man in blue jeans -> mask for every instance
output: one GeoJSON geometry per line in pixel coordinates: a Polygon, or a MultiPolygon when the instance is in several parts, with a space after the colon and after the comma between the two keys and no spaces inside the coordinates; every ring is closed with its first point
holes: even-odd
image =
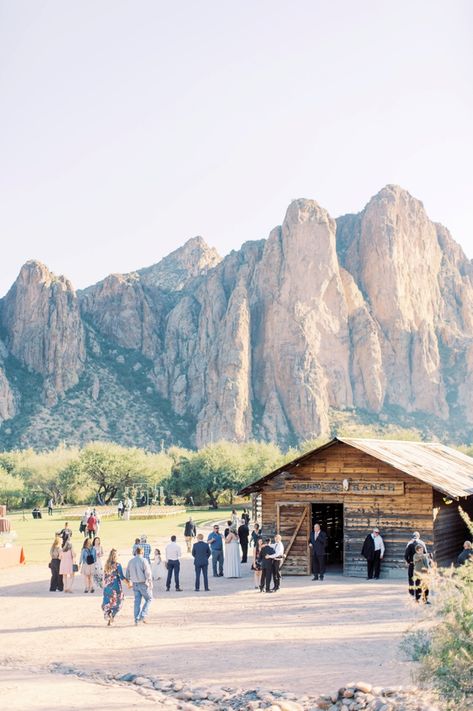
{"type": "Polygon", "coordinates": [[[219,531],[219,526],[214,524],[212,533],[209,534],[207,542],[210,546],[212,558],[213,577],[223,577],[223,565],[224,561],[223,546],[223,539],[222,535],[219,531]],[[218,573],[217,570],[217,564],[218,566],[218,573]]]}
{"type": "Polygon", "coordinates": [[[143,556],[143,549],[137,546],[135,555],[129,562],[126,571],[126,578],[132,582],[134,594],[134,619],[137,626],[140,621],[146,624],[146,619],[152,599],[152,577],[151,568],[148,562],[143,556]],[[143,600],[143,607],[140,606],[143,600]]]}

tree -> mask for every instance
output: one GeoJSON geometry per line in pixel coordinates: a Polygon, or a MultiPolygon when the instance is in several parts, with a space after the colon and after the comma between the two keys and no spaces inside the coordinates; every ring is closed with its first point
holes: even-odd
{"type": "Polygon", "coordinates": [[[23,481],[18,477],[11,474],[2,466],[0,466],[0,503],[5,505],[10,508],[20,503],[23,495],[24,488],[23,481]]]}
{"type": "Polygon", "coordinates": [[[150,481],[150,463],[145,452],[137,448],[127,448],[119,445],[101,442],[95,442],[86,446],[80,455],[79,461],[81,472],[89,477],[93,483],[96,493],[107,505],[118,493],[138,482],[150,481]]]}

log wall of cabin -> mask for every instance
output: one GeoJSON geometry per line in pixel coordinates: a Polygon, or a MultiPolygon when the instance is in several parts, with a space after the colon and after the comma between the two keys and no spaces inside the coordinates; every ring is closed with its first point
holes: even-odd
{"type": "Polygon", "coordinates": [[[442,566],[449,566],[451,563],[455,563],[457,557],[463,548],[463,544],[465,540],[471,540],[471,535],[459,512],[459,505],[473,520],[473,496],[459,501],[453,501],[437,492],[434,492],[434,509],[433,513],[434,525],[434,551],[436,562],[442,566]],[[449,501],[452,503],[445,503],[449,501]]]}
{"type": "MultiPolygon", "coordinates": [[[[299,465],[278,475],[264,484],[262,488],[262,516],[263,532],[275,534],[276,530],[278,502],[280,506],[281,535],[286,546],[296,523],[302,513],[301,504],[324,503],[344,503],[344,574],[361,577],[366,575],[366,562],[360,553],[365,537],[375,526],[379,527],[386,546],[386,551],[381,574],[386,577],[400,577],[406,575],[404,556],[405,547],[414,530],[419,530],[424,541],[431,546],[433,542],[433,492],[430,486],[393,468],[370,456],[343,443],[338,443],[320,451],[299,465]],[[354,494],[349,492],[333,494],[290,491],[286,489],[286,481],[296,480],[301,481],[322,480],[343,482],[344,478],[354,482],[392,481],[404,483],[404,495],[390,495],[354,494]],[[281,507],[284,502],[289,505],[281,507]]],[[[285,564],[286,573],[305,574],[309,573],[308,532],[312,527],[312,520],[304,523],[285,564]]]]}

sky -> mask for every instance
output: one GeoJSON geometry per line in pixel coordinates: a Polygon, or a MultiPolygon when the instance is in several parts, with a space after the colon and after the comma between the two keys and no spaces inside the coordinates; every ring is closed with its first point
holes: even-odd
{"type": "Polygon", "coordinates": [[[54,272],[68,276],[76,288],[83,288],[114,272],[126,272],[155,263],[193,236],[200,235],[223,255],[248,240],[264,238],[283,218],[291,199],[314,198],[334,216],[359,211],[386,183],[398,183],[423,202],[430,217],[445,224],[469,256],[473,258],[473,4],[468,0],[398,0],[394,3],[371,0],[262,0],[165,2],[158,0],[0,0],[0,297],[8,290],[26,259],[40,259],[54,272]]]}

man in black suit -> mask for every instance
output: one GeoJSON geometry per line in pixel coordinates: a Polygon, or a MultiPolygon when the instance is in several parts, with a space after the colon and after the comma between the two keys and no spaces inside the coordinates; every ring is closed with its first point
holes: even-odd
{"type": "Polygon", "coordinates": [[[313,580],[323,580],[326,566],[326,551],[328,540],[327,534],[323,531],[318,523],[315,523],[313,529],[310,535],[309,545],[312,549],[313,563],[313,580]]]}
{"type": "Polygon", "coordinates": [[[259,558],[261,566],[260,592],[264,589],[267,594],[273,591],[270,588],[271,581],[273,570],[273,558],[266,558],[266,556],[274,554],[274,549],[270,544],[272,539],[268,538],[265,538],[264,543],[260,551],[259,558]]]}
{"type": "Polygon", "coordinates": [[[241,524],[238,529],[238,536],[242,551],[242,556],[241,563],[247,563],[248,547],[249,532],[249,528],[244,518],[241,519],[241,524]]]}
{"type": "Polygon", "coordinates": [[[205,591],[209,591],[208,582],[208,562],[211,555],[211,551],[208,543],[204,542],[202,533],[197,535],[197,542],[193,544],[192,551],[192,556],[194,557],[195,575],[195,591],[200,591],[200,577],[202,572],[205,591]]]}

